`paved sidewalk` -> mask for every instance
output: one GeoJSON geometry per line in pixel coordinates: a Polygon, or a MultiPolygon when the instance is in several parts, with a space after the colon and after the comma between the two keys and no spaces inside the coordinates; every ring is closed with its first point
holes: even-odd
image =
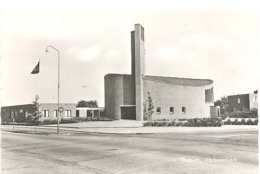
{"type": "MultiPolygon", "coordinates": [[[[136,128],[144,126],[142,121],[128,120],[116,120],[114,121],[94,121],[86,122],[76,123],[60,124],[60,127],[67,128],[136,128]]],[[[42,126],[49,127],[55,127],[58,125],[54,124],[56,125],[44,125],[42,126]]]]}
{"type": "MultiPolygon", "coordinates": [[[[244,125],[227,125],[220,127],[142,127],[140,123],[136,121],[134,122],[124,121],[114,121],[109,123],[107,122],[86,122],[82,123],[64,124],[60,124],[60,130],[67,133],[70,132],[79,132],[94,133],[117,134],[138,134],[161,133],[180,133],[199,132],[197,133],[204,132],[214,132],[237,131],[253,131],[258,130],[258,126],[244,125]],[[127,126],[122,128],[122,125],[127,126]]],[[[58,125],[44,125],[37,127],[37,132],[44,133],[55,133],[58,125]]],[[[19,131],[34,132],[34,126],[15,126],[15,131],[19,131]]],[[[2,125],[0,129],[8,131],[12,131],[12,125],[2,125]]]]}

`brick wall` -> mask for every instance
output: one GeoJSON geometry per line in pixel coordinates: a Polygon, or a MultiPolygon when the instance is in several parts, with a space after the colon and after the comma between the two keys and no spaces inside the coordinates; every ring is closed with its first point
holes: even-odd
{"type": "Polygon", "coordinates": [[[33,112],[33,105],[31,104],[24,104],[26,105],[21,105],[11,106],[1,107],[1,116],[2,122],[8,122],[12,121],[12,119],[11,114],[14,117],[16,122],[21,122],[25,120],[27,118],[28,114],[32,114],[33,112]]]}
{"type": "Polygon", "coordinates": [[[258,96],[257,95],[259,94],[249,94],[249,103],[250,107],[249,105],[250,109],[254,109],[258,108],[258,96]]]}
{"type": "Polygon", "coordinates": [[[105,108],[106,116],[111,117],[117,120],[122,118],[121,117],[121,111],[120,106],[123,105],[135,105],[135,98],[134,77],[131,75],[111,74],[107,74],[105,77],[105,108]]]}
{"type": "Polygon", "coordinates": [[[213,87],[213,84],[206,86],[201,87],[183,86],[176,86],[169,84],[154,81],[145,79],[144,82],[144,100],[148,99],[147,98],[147,92],[150,92],[150,95],[152,98],[155,109],[154,110],[153,119],[180,119],[195,118],[210,117],[210,106],[214,106],[214,103],[206,103],[205,98],[205,89],[209,89],[213,87]],[[156,113],[156,107],[161,107],[161,113],[156,113]],[[170,113],[170,107],[174,107],[174,113],[170,113]],[[182,107],[186,107],[186,112],[182,114],[182,107]]]}
{"type": "MultiPolygon", "coordinates": [[[[60,106],[64,108],[64,112],[60,114],[60,118],[67,118],[76,117],[76,104],[73,103],[69,104],[68,103],[64,104],[61,103],[60,106]],[[70,110],[71,112],[71,117],[65,117],[65,112],[66,110],[70,110]]],[[[48,119],[57,119],[57,117],[54,117],[54,110],[57,110],[58,106],[57,107],[57,103],[53,103],[45,104],[44,103],[40,105],[40,109],[41,111],[48,110],[49,112],[49,117],[42,117],[41,120],[48,119]]]]}
{"type": "Polygon", "coordinates": [[[228,96],[228,112],[233,112],[235,107],[235,110],[243,111],[243,109],[249,110],[250,109],[249,102],[249,94],[241,94],[243,95],[238,95],[228,96]],[[240,102],[237,101],[240,100],[240,102]]]}

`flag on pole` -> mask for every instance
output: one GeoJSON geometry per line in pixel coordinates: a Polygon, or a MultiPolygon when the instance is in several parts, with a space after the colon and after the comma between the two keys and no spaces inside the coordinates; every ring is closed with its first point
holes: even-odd
{"type": "Polygon", "coordinates": [[[31,73],[32,74],[38,74],[40,70],[40,60],[38,63],[31,73]]]}

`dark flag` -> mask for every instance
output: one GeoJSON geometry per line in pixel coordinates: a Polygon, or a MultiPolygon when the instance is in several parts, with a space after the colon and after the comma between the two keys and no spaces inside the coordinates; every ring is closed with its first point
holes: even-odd
{"type": "Polygon", "coordinates": [[[40,60],[38,63],[31,73],[32,74],[38,74],[40,70],[40,60]]]}

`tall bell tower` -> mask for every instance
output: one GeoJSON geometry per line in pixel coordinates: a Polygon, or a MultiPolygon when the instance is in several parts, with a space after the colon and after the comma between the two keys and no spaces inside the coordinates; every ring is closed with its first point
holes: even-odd
{"type": "Polygon", "coordinates": [[[144,28],[139,24],[135,24],[135,30],[131,32],[131,44],[132,72],[133,77],[134,75],[135,81],[135,96],[136,114],[136,120],[141,121],[143,120],[143,76],[145,73],[145,57],[144,38],[144,28]]]}

